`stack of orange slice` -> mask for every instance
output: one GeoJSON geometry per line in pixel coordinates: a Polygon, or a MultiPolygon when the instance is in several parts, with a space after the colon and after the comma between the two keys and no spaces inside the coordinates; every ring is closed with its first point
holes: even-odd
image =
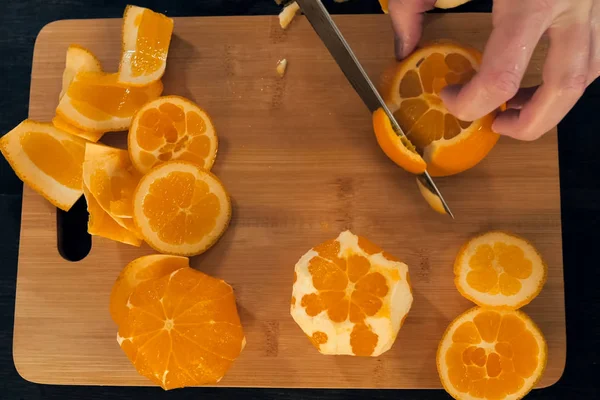
{"type": "Polygon", "coordinates": [[[457,317],[449,326],[440,342],[437,354],[437,367],[441,381],[447,392],[457,399],[520,399],[530,391],[541,378],[547,361],[547,345],[542,333],[529,316],[517,309],[533,300],[541,290],[545,282],[547,268],[538,251],[527,240],[505,232],[492,231],[473,238],[462,247],[455,261],[455,282],[460,294],[480,305],[457,317]]]}
{"type": "Polygon", "coordinates": [[[218,383],[244,348],[246,341],[237,310],[233,290],[227,283],[190,268],[188,258],[163,255],[151,255],[136,259],[124,268],[114,284],[110,299],[110,310],[112,318],[119,326],[117,341],[138,372],[166,390],[181,387],[218,383]]]}

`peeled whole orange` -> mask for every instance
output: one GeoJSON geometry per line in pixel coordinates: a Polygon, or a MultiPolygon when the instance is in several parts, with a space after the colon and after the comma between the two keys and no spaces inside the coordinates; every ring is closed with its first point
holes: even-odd
{"type": "Polygon", "coordinates": [[[410,172],[419,173],[424,171],[424,163],[431,176],[446,176],[459,173],[473,167],[483,159],[495,145],[500,136],[490,129],[495,116],[495,111],[475,121],[461,121],[449,113],[439,96],[440,91],[448,84],[461,84],[467,82],[475,74],[481,59],[481,54],[474,49],[448,42],[443,42],[426,46],[417,50],[400,63],[386,77],[382,94],[387,105],[410,142],[422,156],[416,158],[405,141],[394,139],[396,135],[385,113],[381,115],[382,110],[375,111],[373,118],[374,129],[379,144],[386,155],[396,163],[410,172]]]}
{"type": "Polygon", "coordinates": [[[291,305],[291,315],[313,344],[322,354],[368,356],[378,356],[391,348],[402,325],[411,307],[413,301],[407,266],[366,239],[345,230],[336,239],[325,242],[308,251],[296,264],[291,305]]]}

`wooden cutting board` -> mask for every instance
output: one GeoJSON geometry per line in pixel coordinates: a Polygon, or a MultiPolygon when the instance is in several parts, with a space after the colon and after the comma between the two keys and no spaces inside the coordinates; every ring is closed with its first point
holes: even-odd
{"type": "MultiPolygon", "coordinates": [[[[440,388],[435,362],[437,344],[450,320],[473,305],[459,295],[453,284],[452,263],[461,244],[476,233],[492,229],[510,230],[526,237],[538,247],[549,265],[548,281],[542,293],[524,310],[539,324],[549,343],[549,362],[540,386],[552,385],[563,373],[566,350],[557,139],[555,130],[535,143],[520,143],[503,137],[488,158],[470,172],[437,181],[457,217],[455,221],[432,212],[417,192],[414,178],[391,163],[376,145],[368,112],[304,18],[298,18],[287,31],[281,31],[276,17],[224,17],[218,18],[177,18],[164,82],[166,94],[178,94],[195,100],[213,116],[221,142],[215,170],[232,195],[234,211],[231,226],[217,245],[205,254],[192,259],[192,266],[233,284],[248,344],[220,386],[379,388],[440,388]],[[288,314],[294,264],[307,250],[347,229],[366,236],[409,264],[415,297],[412,310],[391,351],[378,358],[322,356],[315,350],[288,314]],[[290,64],[284,80],[275,75],[276,62],[285,56],[290,64]]],[[[151,383],[138,375],[116,343],[117,328],[108,315],[109,291],[120,270],[135,257],[153,253],[149,247],[136,248],[95,237],[90,255],[78,263],[65,261],[57,252],[56,209],[26,186],[23,197],[22,224],[15,313],[14,360],[19,373],[27,380],[42,383],[90,385],[147,385],[151,383]]],[[[121,20],[55,21],[40,32],[34,51],[29,117],[49,121],[56,107],[67,45],[76,42],[92,49],[109,71],[116,69],[120,51],[121,20]]],[[[359,15],[334,18],[374,80],[393,62],[393,39],[387,15],[359,15]]],[[[447,38],[482,48],[491,26],[491,16],[483,14],[430,15],[426,24],[424,40],[447,38]]],[[[524,84],[539,84],[545,45],[536,52],[524,84]]],[[[107,134],[105,143],[124,145],[125,133],[107,134]]]]}

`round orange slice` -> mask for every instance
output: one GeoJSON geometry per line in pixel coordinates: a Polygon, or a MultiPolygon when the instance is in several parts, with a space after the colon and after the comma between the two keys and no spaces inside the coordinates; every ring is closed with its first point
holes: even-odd
{"type": "MultiPolygon", "coordinates": [[[[396,66],[384,85],[383,96],[388,106],[409,140],[423,156],[429,173],[433,176],[447,176],[462,172],[478,164],[495,145],[499,136],[490,129],[495,116],[495,111],[478,120],[470,122],[459,120],[449,113],[439,96],[440,91],[448,84],[461,84],[470,80],[478,68],[481,58],[480,53],[473,49],[449,42],[431,44],[417,50],[396,66]]],[[[408,162],[405,149],[399,148],[405,143],[390,140],[381,141],[378,133],[378,141],[383,150],[394,162],[403,167],[408,162]]],[[[383,130],[374,124],[375,131],[383,130]]],[[[380,118],[387,119],[384,113],[380,118]]],[[[391,136],[389,129],[385,131],[391,136]]]]}
{"type": "Polygon", "coordinates": [[[547,345],[542,333],[532,320],[523,312],[511,310],[493,310],[477,307],[467,311],[455,319],[448,327],[439,345],[437,353],[437,369],[444,388],[454,399],[469,400],[521,399],[532,389],[542,376],[547,360],[547,345]]]}
{"type": "Polygon", "coordinates": [[[196,104],[182,97],[176,96],[165,96],[150,102],[141,108],[134,117],[128,136],[128,143],[131,159],[136,168],[142,173],[146,173],[152,168],[167,161],[180,160],[192,162],[207,170],[211,169],[216,157],[218,142],[214,126],[209,115],[196,104]]]}
{"type": "Polygon", "coordinates": [[[230,199],[224,187],[217,177],[193,163],[182,161],[171,161],[154,168],[142,178],[134,194],[134,221],[145,241],[160,253],[188,256],[196,255],[202,253],[216,243],[228,226],[231,216],[231,204],[230,199]]]}
{"type": "Polygon", "coordinates": [[[542,289],[547,277],[547,267],[540,254],[529,242],[522,238],[512,234],[498,231],[492,231],[473,238],[462,247],[455,261],[454,268],[455,282],[458,289],[463,296],[481,306],[517,309],[527,304],[537,296],[542,289]]]}
{"type": "Polygon", "coordinates": [[[97,58],[91,51],[84,47],[76,44],[72,44],[67,48],[66,57],[65,68],[63,72],[61,93],[60,91],[59,100],[63,97],[72,81],[78,73],[83,71],[92,72],[103,72],[102,67],[100,62],[97,58]]]}
{"type": "Polygon", "coordinates": [[[29,120],[25,120],[0,139],[0,151],[20,179],[58,208],[68,211],[81,196],[83,192],[82,185],[82,167],[86,140],[81,138],[68,134],[48,123],[42,123],[29,120]]]}
{"type": "Polygon", "coordinates": [[[401,262],[364,238],[345,230],[336,239],[325,242],[308,251],[296,264],[291,305],[291,315],[313,344],[323,354],[367,356],[378,356],[391,348],[402,325],[411,307],[413,298],[409,278],[407,265],[401,262]]]}
{"type": "Polygon", "coordinates": [[[155,255],[142,256],[132,261],[122,270],[113,286],[110,297],[110,313],[113,320],[117,325],[121,325],[124,321],[129,311],[128,303],[129,297],[137,285],[148,280],[160,278],[182,268],[189,267],[189,259],[185,257],[155,254],[155,255]]]}
{"type": "Polygon", "coordinates": [[[214,384],[220,381],[244,348],[246,341],[237,310],[233,290],[227,283],[190,268],[182,268],[156,279],[150,279],[140,283],[134,288],[128,300],[128,312],[120,325],[117,340],[120,346],[140,374],[148,378],[166,390],[170,389],[207,384],[214,384]]]}
{"type": "Polygon", "coordinates": [[[123,131],[128,129],[135,112],[148,102],[158,97],[162,92],[163,86],[160,80],[144,87],[132,87],[119,83],[117,74],[110,74],[98,72],[80,72],[73,79],[67,91],[60,101],[55,113],[70,124],[84,131],[99,132],[123,131]]]}
{"type": "Polygon", "coordinates": [[[163,76],[166,66],[167,56],[174,24],[173,20],[162,14],[154,12],[146,8],[128,5],[125,10],[123,18],[122,41],[122,54],[119,69],[118,78],[120,82],[132,86],[144,86],[157,81],[163,76]]]}

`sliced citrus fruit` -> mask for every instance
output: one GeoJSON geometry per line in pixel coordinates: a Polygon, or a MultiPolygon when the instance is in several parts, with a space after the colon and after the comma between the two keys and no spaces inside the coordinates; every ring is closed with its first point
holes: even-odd
{"type": "Polygon", "coordinates": [[[443,204],[439,196],[438,196],[430,190],[420,181],[419,177],[417,177],[416,181],[420,192],[423,197],[433,210],[441,214],[447,214],[443,204]]]}
{"type": "Polygon", "coordinates": [[[51,124],[25,120],[0,139],[0,150],[19,178],[37,192],[57,207],[68,211],[72,206],[82,195],[82,168],[86,140],[82,139],[59,130],[51,124]]]}
{"type": "Polygon", "coordinates": [[[65,68],[63,72],[62,83],[62,88],[59,97],[60,100],[64,95],[77,73],[84,71],[91,72],[102,72],[101,63],[91,51],[84,47],[76,44],[72,44],[67,48],[65,68]]]}
{"type": "Polygon", "coordinates": [[[148,378],[166,390],[188,386],[218,383],[244,348],[246,341],[237,310],[233,290],[227,283],[190,268],[181,268],[172,273],[156,279],[152,279],[139,283],[133,290],[128,301],[128,313],[120,326],[117,338],[119,344],[140,374],[148,378]]]}
{"type": "Polygon", "coordinates": [[[110,297],[110,313],[113,320],[117,325],[121,325],[129,312],[128,301],[131,294],[136,286],[142,282],[163,277],[181,268],[189,267],[189,259],[185,257],[155,254],[155,255],[142,256],[132,261],[122,270],[113,286],[110,297]]]}
{"type": "Polygon", "coordinates": [[[87,203],[87,207],[89,215],[88,226],[88,233],[91,235],[103,237],[112,240],[138,247],[141,245],[142,241],[132,229],[128,229],[124,226],[120,224],[103,209],[98,203],[87,187],[83,184],[83,192],[87,203]]]}
{"type": "Polygon", "coordinates": [[[300,11],[300,7],[295,1],[285,6],[283,10],[279,14],[278,18],[279,18],[280,27],[283,29],[287,29],[287,28],[295,17],[300,11]]]}
{"type": "Polygon", "coordinates": [[[140,172],[145,173],[154,167],[167,161],[180,160],[192,162],[207,170],[211,169],[216,157],[218,142],[214,126],[209,115],[196,104],[182,97],[176,96],[164,96],[146,104],[137,112],[132,122],[128,137],[128,146],[132,162],[140,172]]]}
{"type": "Polygon", "coordinates": [[[454,399],[483,400],[520,399],[532,389],[542,376],[547,360],[547,345],[542,333],[532,320],[523,312],[511,310],[493,310],[475,307],[456,318],[448,327],[439,345],[437,353],[437,369],[444,388],[454,399]]]}
{"type": "Polygon", "coordinates": [[[52,120],[52,124],[57,128],[63,131],[73,135],[78,136],[84,139],[94,143],[101,139],[104,134],[104,132],[85,131],[74,126],[69,123],[60,116],[55,116],[52,120]]]}
{"type": "Polygon", "coordinates": [[[437,0],[434,7],[438,8],[447,9],[457,7],[468,2],[469,0],[437,0]]]}
{"type": "Polygon", "coordinates": [[[106,132],[127,130],[130,126],[133,115],[146,103],[160,96],[163,88],[161,81],[157,81],[145,87],[131,87],[117,82],[117,74],[110,74],[95,72],[80,72],[75,76],[66,93],[60,101],[56,111],[57,115],[72,125],[82,130],[95,132],[102,131],[106,132]]]}
{"type": "Polygon", "coordinates": [[[218,240],[227,228],[231,217],[231,202],[224,187],[217,177],[201,168],[197,164],[181,161],[171,161],[154,168],[142,178],[134,194],[134,220],[146,242],[157,251],[168,254],[191,256],[204,252],[218,240]]]}
{"type": "MultiPolygon", "coordinates": [[[[478,68],[481,58],[480,53],[473,49],[449,42],[440,42],[418,49],[399,64],[384,85],[383,95],[386,102],[408,139],[423,156],[429,173],[433,176],[444,176],[456,174],[471,168],[481,161],[495,145],[499,136],[490,129],[495,116],[495,111],[475,121],[469,122],[459,120],[448,112],[439,96],[440,91],[448,84],[460,84],[469,81],[478,68]]],[[[395,162],[401,166],[405,158],[403,149],[397,150],[404,143],[387,141],[381,146],[385,153],[395,162]],[[401,154],[395,158],[389,154],[401,154]]],[[[388,118],[383,114],[382,119],[388,118]]]]}
{"type": "Polygon", "coordinates": [[[391,348],[412,304],[413,300],[407,265],[401,262],[364,238],[345,230],[334,240],[330,240],[319,245],[308,251],[296,264],[291,305],[291,315],[313,344],[322,354],[367,356],[378,356],[391,348]]]}
{"type": "Polygon", "coordinates": [[[454,265],[455,282],[458,289],[463,296],[481,306],[498,307],[517,309],[527,304],[539,294],[546,280],[547,272],[547,267],[538,251],[526,240],[513,234],[497,231],[493,231],[475,237],[469,241],[461,248],[454,265]]]}
{"type": "Polygon", "coordinates": [[[414,146],[405,138],[398,135],[393,128],[390,120],[383,109],[379,108],[373,114],[373,125],[377,141],[384,153],[398,165],[410,172],[414,174],[420,174],[424,172],[427,166],[424,160],[417,152],[414,146]]]}
{"type": "Polygon", "coordinates": [[[129,159],[128,151],[99,144],[88,143],[86,147],[83,168],[83,181],[103,209],[113,217],[128,218],[133,218],[133,193],[142,175],[134,168],[129,159]]]}
{"type": "Polygon", "coordinates": [[[157,81],[163,76],[166,66],[167,57],[174,24],[173,20],[164,15],[142,7],[128,5],[125,10],[123,18],[123,25],[122,52],[118,75],[120,82],[133,86],[144,86],[157,81]]]}
{"type": "Polygon", "coordinates": [[[383,12],[387,14],[388,12],[388,0],[379,0],[379,2],[383,12]]]}

